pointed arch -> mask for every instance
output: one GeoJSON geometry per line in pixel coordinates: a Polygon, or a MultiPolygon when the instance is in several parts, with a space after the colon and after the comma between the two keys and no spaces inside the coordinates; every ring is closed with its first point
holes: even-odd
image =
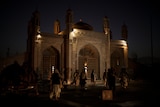
{"type": "Polygon", "coordinates": [[[111,55],[111,67],[114,67],[116,69],[117,73],[119,73],[121,68],[122,65],[123,67],[124,63],[124,59],[123,61],[124,56],[123,53],[123,49],[121,48],[122,49],[118,49],[112,52],[111,55]]]}
{"type": "Polygon", "coordinates": [[[49,47],[43,51],[43,75],[44,77],[42,78],[48,78],[49,79],[52,72],[52,66],[55,66],[53,67],[59,69],[60,65],[59,58],[60,60],[59,55],[59,53],[57,49],[52,46],[49,47]]]}
{"type": "Polygon", "coordinates": [[[79,63],[78,61],[79,70],[81,71],[84,67],[86,63],[87,69],[87,75],[89,79],[90,77],[91,71],[94,69],[96,73],[98,78],[100,78],[100,72],[99,57],[99,53],[97,49],[93,45],[89,44],[88,44],[84,46],[80,49],[78,59],[79,63]]]}

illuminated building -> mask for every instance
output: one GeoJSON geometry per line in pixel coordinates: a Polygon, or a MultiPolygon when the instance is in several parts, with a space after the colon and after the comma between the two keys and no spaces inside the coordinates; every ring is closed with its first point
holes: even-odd
{"type": "Polygon", "coordinates": [[[57,18],[54,23],[53,28],[53,33],[46,33],[40,30],[40,13],[36,10],[30,20],[28,24],[28,31],[27,48],[26,53],[25,60],[30,68],[34,70],[40,75],[41,79],[50,79],[51,74],[53,69],[57,69],[65,74],[65,79],[69,82],[74,71],[78,70],[80,72],[85,69],[87,74],[90,79],[90,74],[93,68],[98,77],[98,79],[102,79],[103,72],[107,69],[111,67],[115,67],[118,73],[121,67],[128,67],[128,56],[127,33],[127,28],[124,24],[122,27],[122,39],[118,40],[112,40],[111,30],[109,26],[109,22],[107,17],[103,17],[103,32],[95,32],[92,26],[86,23],[81,20],[78,22],[73,22],[73,13],[71,9],[66,10],[66,18],[65,20],[66,28],[63,30],[60,29],[60,22],[57,18]]]}

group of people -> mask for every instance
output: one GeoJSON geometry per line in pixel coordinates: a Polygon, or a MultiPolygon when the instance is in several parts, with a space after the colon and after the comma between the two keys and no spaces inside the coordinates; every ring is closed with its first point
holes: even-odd
{"type": "Polygon", "coordinates": [[[78,72],[78,70],[76,70],[73,75],[73,80],[71,84],[72,85],[78,86],[80,83],[81,88],[85,88],[86,80],[87,80],[87,76],[85,70],[82,70],[82,72],[78,72]]]}
{"type": "MultiPolygon", "coordinates": [[[[54,96],[57,101],[60,97],[61,89],[63,86],[63,82],[62,84],[63,78],[62,74],[59,73],[58,69],[55,69],[55,70],[51,77],[51,97],[50,97],[52,100],[53,96],[54,96]]],[[[117,76],[115,70],[112,68],[109,69],[104,71],[103,75],[103,79],[106,87],[113,91],[113,95],[115,93],[116,83],[116,78],[117,76]]],[[[85,70],[82,70],[82,72],[78,72],[78,70],[76,70],[73,75],[73,82],[72,80],[71,85],[79,86],[80,85],[82,89],[85,89],[86,82],[87,78],[87,74],[86,74],[85,70]]],[[[120,82],[121,84],[123,89],[127,88],[128,84],[128,73],[127,75],[126,69],[121,69],[120,76],[119,74],[120,82]]],[[[91,84],[92,82],[94,86],[95,84],[96,78],[96,74],[94,70],[92,70],[91,75],[91,84]]]]}
{"type": "Polygon", "coordinates": [[[113,91],[114,94],[115,92],[116,78],[116,76],[113,68],[109,68],[107,73],[106,69],[103,74],[103,77],[104,83],[106,87],[113,91]]]}
{"type": "MultiPolygon", "coordinates": [[[[61,90],[63,87],[63,80],[64,78],[62,74],[59,74],[61,73],[57,70],[59,69],[55,69],[51,76],[50,89],[51,90],[50,95],[50,99],[53,99],[58,100],[60,98],[61,90]]],[[[80,73],[79,74],[78,70],[76,70],[73,76],[74,78],[71,84],[76,84],[74,85],[78,86],[80,82],[80,86],[83,88],[85,88],[85,86],[87,78],[85,71],[85,70],[80,73]]]]}
{"type": "Polygon", "coordinates": [[[103,74],[103,78],[105,86],[109,89],[113,91],[113,94],[115,94],[116,84],[116,78],[118,78],[122,88],[125,89],[127,88],[129,80],[129,76],[125,68],[122,68],[119,75],[117,76],[116,72],[114,68],[109,68],[107,73],[106,69],[103,74]]]}
{"type": "Polygon", "coordinates": [[[119,78],[121,85],[122,88],[125,89],[127,88],[129,81],[129,77],[128,73],[127,73],[125,68],[122,68],[120,73],[119,78]]]}
{"type": "MultiPolygon", "coordinates": [[[[73,75],[73,80],[71,84],[71,85],[75,84],[73,85],[78,86],[80,84],[81,87],[84,88],[86,83],[87,78],[87,74],[86,74],[85,70],[82,70],[81,74],[80,72],[79,74],[78,70],[76,70],[73,75]]],[[[96,83],[96,74],[94,68],[91,73],[91,82],[94,86],[96,83]]]]}

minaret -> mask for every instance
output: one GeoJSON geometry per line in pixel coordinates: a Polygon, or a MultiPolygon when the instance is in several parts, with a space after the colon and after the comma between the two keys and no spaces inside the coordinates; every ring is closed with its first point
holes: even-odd
{"type": "Polygon", "coordinates": [[[58,19],[54,21],[54,26],[53,31],[54,29],[54,34],[58,34],[60,31],[60,21],[58,19]]]}
{"type": "Polygon", "coordinates": [[[103,20],[103,31],[106,35],[110,35],[110,39],[112,39],[111,35],[111,31],[109,25],[109,20],[107,16],[105,16],[103,20]]]}
{"type": "Polygon", "coordinates": [[[124,65],[127,69],[128,67],[128,46],[127,42],[128,36],[128,32],[126,24],[124,23],[122,26],[122,30],[121,34],[122,40],[126,41],[124,43],[123,49],[124,51],[124,65]]]}
{"type": "Polygon", "coordinates": [[[127,40],[128,38],[128,32],[126,24],[124,23],[122,26],[122,32],[121,33],[122,39],[127,40]]]}
{"type": "Polygon", "coordinates": [[[70,50],[69,45],[69,37],[71,30],[72,32],[73,18],[73,13],[71,9],[68,9],[66,15],[66,19],[65,24],[66,22],[66,32],[64,36],[64,66],[65,72],[64,70],[65,79],[67,82],[68,84],[70,77],[70,73],[71,69],[69,65],[69,60],[70,58],[69,51],[70,53],[69,48],[70,50]]]}
{"type": "Polygon", "coordinates": [[[70,8],[67,10],[66,19],[66,29],[68,32],[66,33],[70,33],[72,31],[73,19],[73,13],[71,9],[70,8]]]}
{"type": "Polygon", "coordinates": [[[34,64],[35,60],[34,62],[35,57],[34,59],[35,51],[35,40],[38,34],[40,34],[40,14],[37,9],[35,12],[33,12],[32,16],[28,23],[28,33],[27,44],[27,48],[25,60],[26,61],[28,65],[28,70],[29,68],[31,72],[32,71],[34,70],[34,64]]]}
{"type": "Polygon", "coordinates": [[[109,21],[107,16],[106,15],[103,19],[103,31],[107,38],[106,41],[106,55],[105,68],[106,69],[110,68],[110,57],[111,59],[110,52],[110,45],[112,37],[111,36],[111,31],[109,25],[109,21]]]}

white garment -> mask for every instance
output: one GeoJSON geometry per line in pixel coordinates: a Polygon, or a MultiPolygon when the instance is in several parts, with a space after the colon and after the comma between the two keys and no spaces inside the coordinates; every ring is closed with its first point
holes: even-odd
{"type": "Polygon", "coordinates": [[[50,94],[50,99],[53,99],[54,95],[56,99],[60,98],[61,89],[59,84],[54,84],[53,87],[53,89],[51,93],[50,94]]]}

